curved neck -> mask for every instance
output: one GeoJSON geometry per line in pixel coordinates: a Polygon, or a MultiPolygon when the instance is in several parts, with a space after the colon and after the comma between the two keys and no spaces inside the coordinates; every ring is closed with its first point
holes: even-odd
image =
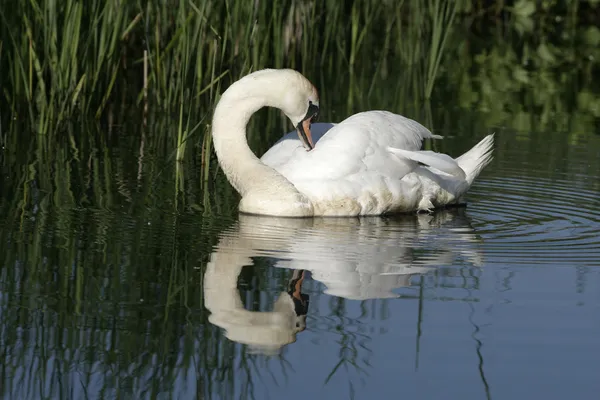
{"type": "Polygon", "coordinates": [[[286,178],[270,167],[261,162],[249,148],[246,135],[246,126],[251,116],[262,107],[267,106],[277,107],[277,95],[278,91],[277,82],[266,74],[255,73],[248,76],[231,85],[223,94],[214,112],[212,127],[213,144],[220,164],[229,181],[236,190],[243,196],[250,191],[257,190],[269,191],[269,188],[277,187],[279,194],[282,190],[297,193],[296,189],[286,178]]]}
{"type": "Polygon", "coordinates": [[[206,267],[203,286],[205,305],[211,314],[209,318],[210,322],[224,329],[228,338],[235,341],[257,347],[263,351],[268,352],[274,351],[287,344],[294,342],[298,331],[297,323],[305,320],[305,317],[297,316],[295,312],[293,302],[287,293],[282,292],[276,300],[272,311],[249,311],[245,309],[237,287],[239,276],[244,266],[254,264],[251,258],[261,254],[255,248],[264,248],[264,241],[260,239],[248,238],[240,232],[239,225],[237,230],[224,232],[221,237],[206,267]]]}

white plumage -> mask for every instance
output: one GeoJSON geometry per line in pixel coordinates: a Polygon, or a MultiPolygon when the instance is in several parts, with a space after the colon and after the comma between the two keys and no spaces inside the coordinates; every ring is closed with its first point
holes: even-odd
{"type": "Polygon", "coordinates": [[[274,106],[282,109],[295,126],[305,121],[309,104],[319,104],[314,87],[299,73],[289,70],[264,70],[247,76],[233,85],[224,93],[215,113],[213,124],[213,136],[218,157],[230,181],[242,195],[240,210],[249,213],[282,216],[336,216],[379,215],[389,213],[427,210],[460,202],[476,177],[492,159],[493,135],[489,135],[468,152],[456,159],[444,154],[420,150],[424,139],[441,139],[416,121],[385,111],[369,111],[356,114],[337,124],[326,123],[312,124],[314,148],[308,152],[295,132],[288,133],[258,160],[249,150],[245,136],[245,126],[251,114],[263,106],[274,106]],[[235,119],[239,113],[243,118],[235,119]]]}

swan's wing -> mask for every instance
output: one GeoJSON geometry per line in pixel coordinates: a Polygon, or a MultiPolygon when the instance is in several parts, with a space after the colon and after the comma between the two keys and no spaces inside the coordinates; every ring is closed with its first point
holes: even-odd
{"type": "Polygon", "coordinates": [[[447,174],[452,175],[462,180],[466,178],[465,171],[462,170],[457,161],[448,155],[431,151],[411,151],[389,147],[388,150],[393,153],[405,158],[411,160],[424,164],[430,167],[447,174]]]}
{"type": "Polygon", "coordinates": [[[389,147],[415,151],[420,150],[424,138],[442,138],[434,135],[426,128],[413,120],[386,111],[370,111],[356,114],[329,129],[318,141],[312,151],[308,152],[303,148],[300,142],[296,140],[297,145],[287,144],[285,148],[269,155],[267,163],[294,183],[301,180],[338,180],[361,174],[377,175],[396,179],[400,179],[419,165],[414,160],[399,156],[389,151],[389,147]]]}

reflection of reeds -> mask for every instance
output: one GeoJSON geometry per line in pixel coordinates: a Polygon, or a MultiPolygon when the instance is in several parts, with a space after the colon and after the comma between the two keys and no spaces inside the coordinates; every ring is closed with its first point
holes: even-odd
{"type": "MultiPolygon", "coordinates": [[[[127,397],[171,391],[172,376],[181,375],[193,365],[197,366],[202,380],[213,382],[214,393],[227,389],[229,384],[220,374],[228,369],[235,370],[230,356],[239,356],[240,349],[224,340],[207,324],[201,298],[194,289],[200,286],[201,274],[195,268],[210,250],[211,240],[194,240],[197,231],[214,229],[212,221],[202,221],[196,214],[181,218],[172,212],[153,210],[143,206],[124,213],[101,207],[102,192],[89,197],[90,205],[85,209],[71,205],[71,195],[41,196],[33,191],[35,206],[27,211],[22,223],[11,218],[19,212],[12,212],[0,232],[2,263],[0,286],[0,338],[2,345],[0,372],[4,396],[24,398],[51,397],[66,398],[62,390],[80,390],[112,397],[120,390],[127,397]],[[196,224],[184,223],[192,218],[200,221],[196,224]]],[[[112,201],[119,203],[123,200],[117,193],[112,201]]],[[[137,195],[132,193],[134,203],[137,195]]]]}
{"type": "MultiPolygon", "coordinates": [[[[0,274],[0,376],[3,396],[18,398],[58,398],[83,397],[76,393],[84,392],[91,396],[141,398],[168,395],[175,397],[194,397],[184,391],[191,390],[201,398],[230,398],[232,392],[240,389],[251,395],[257,382],[269,381],[291,366],[283,354],[270,360],[247,353],[243,347],[225,339],[216,327],[208,323],[208,313],[204,310],[201,286],[204,266],[217,238],[209,233],[220,230],[229,220],[203,218],[197,213],[178,213],[168,207],[134,207],[127,212],[120,212],[99,206],[94,195],[89,197],[90,206],[85,209],[71,206],[70,202],[44,196],[35,209],[28,211],[23,222],[5,220],[0,233],[0,252],[2,259],[0,274]],[[172,385],[176,380],[187,379],[191,370],[194,378],[184,384],[172,385]]],[[[251,309],[266,300],[259,295],[275,287],[286,288],[289,273],[282,269],[255,268],[255,289],[247,294],[247,304],[251,309]]],[[[112,201],[122,205],[120,195],[116,194],[112,201]]],[[[132,203],[138,202],[137,193],[132,193],[132,203]]],[[[172,185],[167,178],[163,184],[172,185]]]]}

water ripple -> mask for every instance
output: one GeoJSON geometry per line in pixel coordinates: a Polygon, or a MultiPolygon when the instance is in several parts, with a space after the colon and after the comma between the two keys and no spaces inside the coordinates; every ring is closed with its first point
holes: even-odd
{"type": "MultiPolygon", "coordinates": [[[[477,200],[473,201],[470,210],[471,214],[483,223],[476,229],[486,242],[486,254],[490,262],[500,263],[557,264],[572,264],[600,265],[600,205],[598,192],[590,188],[586,181],[572,181],[566,176],[560,179],[531,176],[519,176],[516,168],[505,167],[500,170],[502,177],[493,177],[479,181],[473,193],[477,200]]],[[[587,182],[595,179],[588,176],[587,182]]]]}

